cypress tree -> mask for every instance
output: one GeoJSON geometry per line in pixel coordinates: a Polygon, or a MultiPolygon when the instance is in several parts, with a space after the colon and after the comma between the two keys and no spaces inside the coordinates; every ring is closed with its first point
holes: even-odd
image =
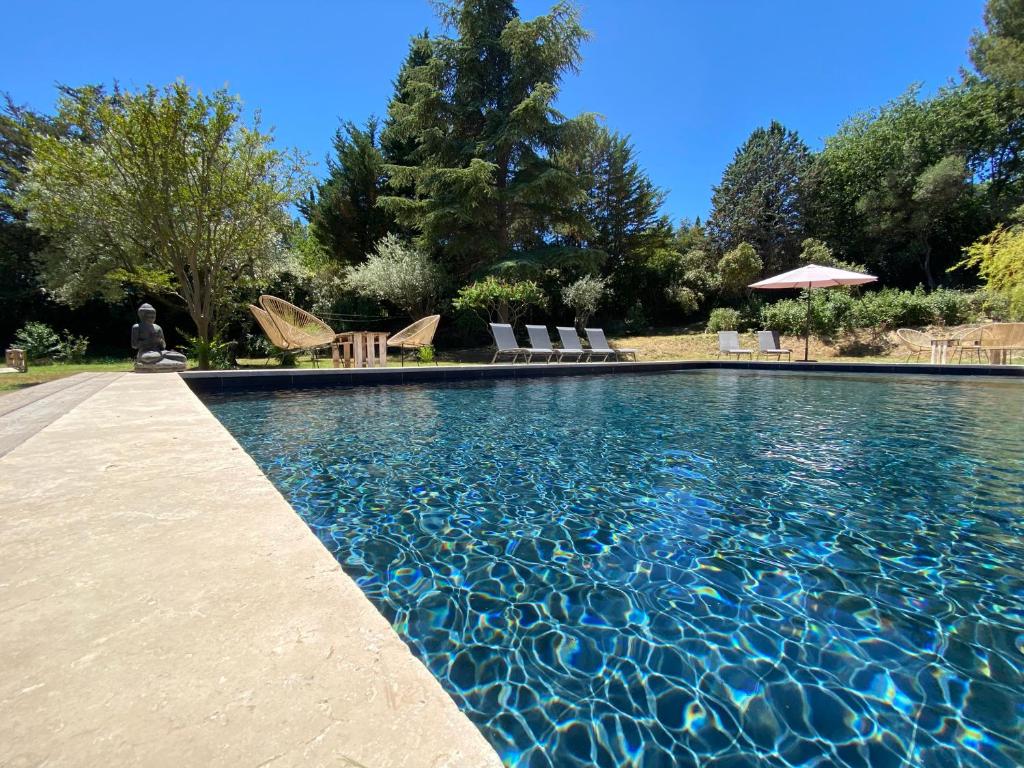
{"type": "Polygon", "coordinates": [[[803,181],[811,160],[810,151],[797,134],[774,120],[769,127],[756,129],[738,150],[713,193],[712,212],[708,222],[708,231],[720,254],[731,250],[744,242],[751,243],[761,257],[766,271],[772,274],[794,266],[800,252],[800,244],[804,236],[802,219],[803,181]]]}
{"type": "Polygon", "coordinates": [[[337,131],[333,140],[334,157],[327,159],[329,175],[300,207],[309,222],[311,233],[334,261],[347,264],[361,262],[371,253],[378,242],[394,228],[394,218],[377,204],[386,182],[384,161],[378,141],[378,121],[371,117],[363,129],[351,122],[346,122],[337,131]]]}
{"type": "Polygon", "coordinates": [[[439,256],[456,278],[516,265],[551,265],[566,257],[567,248],[554,237],[574,223],[575,206],[586,193],[578,179],[555,161],[555,155],[580,137],[581,118],[570,120],[553,108],[561,78],[579,68],[581,44],[586,37],[576,9],[568,3],[558,3],[549,13],[529,21],[521,20],[512,0],[455,0],[440,7],[442,18],[456,35],[413,43],[421,59],[402,72],[401,97],[389,114],[393,135],[416,146],[404,163],[389,163],[390,193],[380,201],[404,225],[416,232],[421,244],[439,256]],[[418,48],[429,45],[429,56],[418,48]]]}

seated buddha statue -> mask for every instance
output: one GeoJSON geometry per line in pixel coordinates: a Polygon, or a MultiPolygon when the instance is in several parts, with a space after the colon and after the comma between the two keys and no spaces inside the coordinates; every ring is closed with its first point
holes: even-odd
{"type": "Polygon", "coordinates": [[[135,370],[142,372],[183,371],[186,366],[186,357],[182,353],[167,349],[164,334],[161,327],[155,323],[156,311],[152,305],[146,303],[138,308],[139,322],[132,327],[131,338],[131,346],[137,351],[135,370]]]}

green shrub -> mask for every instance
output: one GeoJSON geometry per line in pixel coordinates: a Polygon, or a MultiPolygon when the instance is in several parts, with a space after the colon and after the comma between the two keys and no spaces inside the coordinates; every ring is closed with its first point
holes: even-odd
{"type": "MultiPolygon", "coordinates": [[[[888,288],[858,296],[847,290],[837,288],[813,291],[811,326],[814,333],[823,338],[831,338],[840,332],[864,328],[890,330],[901,327],[918,327],[941,323],[948,325],[956,325],[972,321],[982,314],[991,315],[993,307],[985,305],[987,299],[976,294],[941,288],[928,294],[921,287],[911,292],[888,288]]],[[[796,299],[785,299],[766,306],[760,311],[761,326],[786,334],[802,333],[806,316],[806,298],[796,299]]]]}
{"type": "Polygon", "coordinates": [[[975,310],[971,293],[940,288],[932,292],[928,297],[932,307],[933,316],[940,322],[946,325],[958,325],[971,322],[977,319],[979,313],[975,310]]]}
{"type": "Polygon", "coordinates": [[[624,324],[625,330],[629,333],[639,333],[645,330],[649,327],[649,320],[641,302],[637,301],[629,309],[624,319],[624,324]]]}
{"type": "Polygon", "coordinates": [[[740,326],[741,318],[740,314],[737,310],[729,308],[715,308],[710,313],[706,330],[709,333],[715,333],[721,331],[738,330],[740,326]]]}
{"type": "Polygon", "coordinates": [[[430,345],[418,347],[417,354],[417,358],[420,363],[433,363],[435,358],[435,349],[430,345]]]}
{"type": "Polygon", "coordinates": [[[235,365],[234,354],[235,341],[223,341],[218,335],[206,341],[194,336],[183,334],[187,341],[185,352],[187,358],[193,362],[201,359],[205,356],[209,360],[209,369],[224,369],[235,365]]]}
{"type": "Polygon", "coordinates": [[[793,299],[784,299],[763,307],[760,314],[761,325],[765,329],[774,330],[782,334],[791,335],[798,335],[803,333],[806,316],[806,306],[804,302],[793,299]]]}
{"type": "Polygon", "coordinates": [[[34,361],[49,358],[59,350],[60,344],[60,339],[57,333],[49,326],[44,323],[32,321],[25,324],[15,335],[15,346],[24,350],[28,359],[34,361]]]}
{"type": "Polygon", "coordinates": [[[62,362],[73,363],[80,363],[84,361],[85,356],[89,343],[89,339],[84,336],[77,336],[65,330],[64,335],[60,340],[54,353],[54,357],[62,362]]]}

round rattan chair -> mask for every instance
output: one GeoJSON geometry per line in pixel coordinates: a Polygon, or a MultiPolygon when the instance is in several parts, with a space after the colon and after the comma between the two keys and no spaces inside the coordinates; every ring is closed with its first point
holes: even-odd
{"type": "Polygon", "coordinates": [[[282,299],[269,295],[262,295],[259,299],[260,306],[271,322],[274,332],[269,331],[259,314],[252,312],[270,340],[274,345],[286,350],[303,351],[307,350],[312,354],[314,365],[318,363],[317,350],[329,347],[335,342],[336,332],[322,320],[282,299]]]}
{"type": "Polygon", "coordinates": [[[931,354],[931,347],[932,337],[925,333],[914,329],[905,328],[901,328],[896,331],[896,335],[909,351],[906,362],[910,362],[911,358],[918,360],[923,353],[931,354]]]}
{"type": "Polygon", "coordinates": [[[248,308],[265,334],[272,345],[281,349],[287,350],[290,348],[288,343],[284,338],[274,322],[270,314],[260,307],[253,305],[248,305],[248,308]]]}
{"type": "MultiPolygon", "coordinates": [[[[420,319],[390,337],[386,343],[388,347],[395,347],[401,350],[401,363],[404,364],[406,350],[417,351],[421,348],[431,346],[441,315],[431,315],[420,319]]],[[[434,363],[438,365],[435,358],[434,363]]]]}
{"type": "Polygon", "coordinates": [[[981,345],[984,332],[986,326],[974,326],[962,330],[955,335],[957,360],[959,362],[963,362],[963,357],[965,353],[972,354],[976,357],[978,363],[982,363],[982,355],[983,349],[981,345]]]}

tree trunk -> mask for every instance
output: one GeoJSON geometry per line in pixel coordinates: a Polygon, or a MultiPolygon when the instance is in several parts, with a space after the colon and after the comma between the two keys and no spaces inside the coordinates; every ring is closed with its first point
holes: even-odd
{"type": "Polygon", "coordinates": [[[201,315],[197,316],[193,315],[193,320],[196,326],[196,336],[197,342],[194,346],[197,358],[196,363],[197,367],[201,370],[208,370],[210,367],[210,331],[209,318],[201,315]]]}
{"type": "Polygon", "coordinates": [[[926,240],[923,245],[924,249],[922,259],[922,265],[925,275],[929,291],[936,289],[936,284],[930,265],[931,249],[930,245],[926,240]]]}

